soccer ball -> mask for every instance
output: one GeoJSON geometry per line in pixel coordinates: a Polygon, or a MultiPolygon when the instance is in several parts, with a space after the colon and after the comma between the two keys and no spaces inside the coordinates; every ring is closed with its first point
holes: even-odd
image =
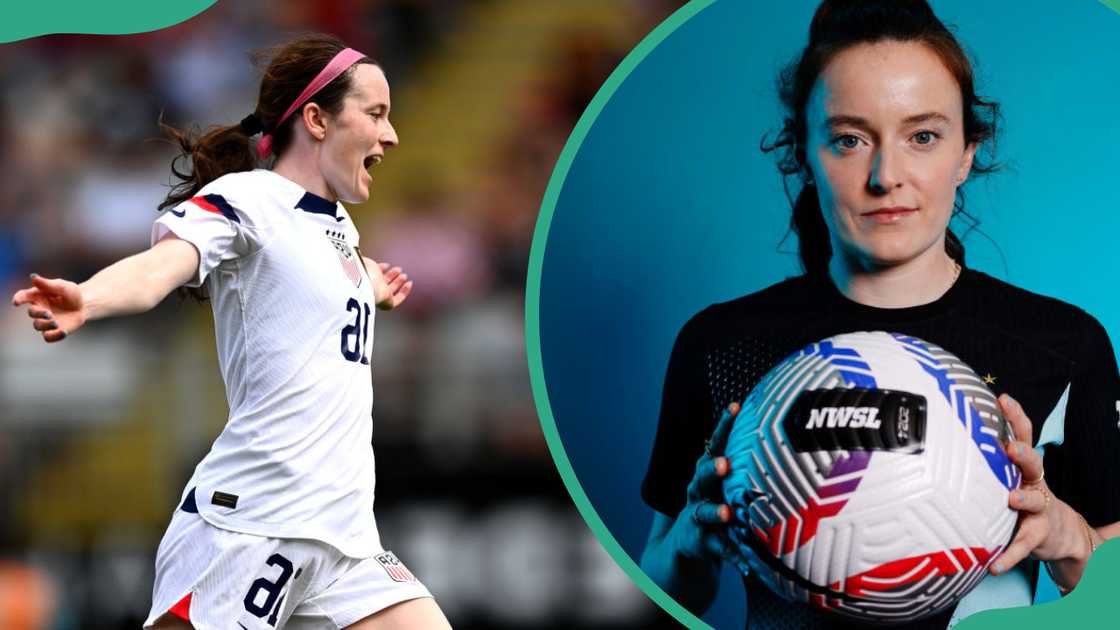
{"type": "Polygon", "coordinates": [[[1012,435],[993,394],[973,371],[950,352],[916,338],[884,331],[843,334],[812,344],[782,361],[751,391],[731,429],[725,453],[732,465],[724,484],[725,499],[735,513],[727,533],[739,552],[740,568],[754,572],[781,597],[867,622],[900,623],[938,613],[962,598],[985,576],[987,567],[1009,542],[1018,516],[1007,504],[1008,492],[1020,486],[1021,474],[1002,446],[1012,435]]]}

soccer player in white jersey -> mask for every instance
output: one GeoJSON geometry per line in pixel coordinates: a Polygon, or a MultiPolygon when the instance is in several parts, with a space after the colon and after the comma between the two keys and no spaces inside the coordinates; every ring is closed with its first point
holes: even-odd
{"type": "Polygon", "coordinates": [[[372,181],[368,171],[398,139],[389,119],[390,91],[384,73],[374,62],[330,36],[309,34],[273,50],[255,111],[238,125],[215,128],[197,139],[167,127],[189,158],[186,170],[172,169],[182,181],[159,208],[167,210],[154,222],[151,248],[107,267],[82,284],[33,276],[32,287],[16,292],[13,304],[28,304],[34,327],[48,343],[60,341],[90,320],[149,311],[176,287],[207,295],[212,302],[220,366],[230,409],[228,423],[187,484],[157,554],[153,604],[145,628],[344,629],[378,630],[448,628],[449,624],[425,587],[380,542],[372,509],[374,496],[371,367],[374,310],[399,307],[413,286],[402,271],[360,256],[357,231],[341,201],[365,202],[372,181]],[[273,153],[277,156],[271,170],[256,167],[273,153]],[[265,131],[254,151],[250,137],[265,131]]]}

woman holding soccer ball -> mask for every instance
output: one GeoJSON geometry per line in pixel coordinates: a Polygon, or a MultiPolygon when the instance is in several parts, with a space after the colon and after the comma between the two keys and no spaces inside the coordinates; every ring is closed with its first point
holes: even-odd
{"type": "MultiPolygon", "coordinates": [[[[948,227],[951,217],[964,210],[959,188],[974,174],[985,174],[993,168],[978,155],[995,137],[998,106],[976,95],[970,60],[924,0],[824,0],[812,21],[807,48],[781,77],[781,97],[788,114],[781,134],[765,149],[779,151],[779,170],[799,184],[791,220],[805,274],[739,299],[707,308],[687,323],[678,336],[667,371],[657,436],[642,496],[657,511],[641,561],[645,573],[690,610],[701,614],[715,598],[722,561],[737,556],[725,532],[734,515],[720,489],[732,463],[722,454],[739,403],[776,363],[809,343],[845,332],[887,330],[917,337],[952,351],[986,378],[1015,434],[1006,455],[1021,468],[1023,483],[1007,500],[1020,516],[1015,537],[989,567],[992,575],[957,606],[907,627],[938,628],[982,608],[1030,604],[1038,565],[1023,561],[1034,557],[1064,593],[1075,588],[1094,549],[1118,531],[1120,488],[1094,477],[1120,454],[1117,414],[1120,379],[1108,334],[1096,320],[1076,307],[1011,286],[965,266],[964,246],[948,227]],[[1044,446],[1045,460],[1034,448],[1044,446]]],[[[849,627],[847,620],[783,601],[751,576],[745,579],[749,625],[761,627],[849,627]]]]}
{"type": "Polygon", "coordinates": [[[172,170],[181,180],[160,208],[168,210],[153,224],[151,249],[111,265],[83,283],[32,276],[32,286],[14,294],[14,305],[27,305],[33,326],[47,342],[59,342],[92,320],[147,311],[180,286],[212,302],[220,363],[230,408],[229,422],[189,481],[158,551],[152,610],[144,627],[424,629],[450,627],[426,588],[381,544],[372,510],[374,492],[371,362],[374,311],[401,306],[413,285],[401,270],[360,255],[357,231],[342,203],[367,201],[372,180],[368,171],[399,141],[390,120],[390,91],[384,72],[371,59],[327,35],[307,35],[271,50],[255,110],[239,124],[215,128],[198,138],[167,128],[183,149],[187,168],[172,170]],[[275,154],[270,170],[257,166],[275,154]]]}

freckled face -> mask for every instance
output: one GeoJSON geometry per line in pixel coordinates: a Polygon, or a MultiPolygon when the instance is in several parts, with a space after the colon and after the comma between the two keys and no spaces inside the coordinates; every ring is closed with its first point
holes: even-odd
{"type": "Polygon", "coordinates": [[[357,64],[351,76],[351,91],[343,98],[343,109],[338,115],[329,117],[319,159],[320,169],[329,189],[339,200],[355,203],[367,201],[372,178],[367,170],[383,159],[386,148],[397,145],[398,140],[395,130],[389,121],[390,91],[385,75],[379,67],[369,64],[357,64]]]}
{"type": "Polygon", "coordinates": [[[810,96],[806,112],[808,164],[817,187],[822,212],[831,234],[833,251],[878,266],[890,266],[941,252],[957,189],[969,172],[976,146],[965,144],[961,90],[956,80],[934,52],[921,43],[886,41],[854,46],[837,54],[822,72],[810,96]]]}

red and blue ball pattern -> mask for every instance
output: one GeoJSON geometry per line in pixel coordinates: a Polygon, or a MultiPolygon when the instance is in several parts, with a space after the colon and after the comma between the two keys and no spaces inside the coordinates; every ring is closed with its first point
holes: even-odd
{"type": "Polygon", "coordinates": [[[970,368],[949,352],[921,340],[897,334],[879,332],[842,335],[814,343],[785,359],[766,375],[745,400],[725,450],[733,468],[724,485],[727,500],[736,512],[728,536],[739,547],[742,563],[781,596],[864,621],[897,623],[932,615],[957,602],[986,575],[986,568],[1010,539],[1017,515],[1007,507],[1007,492],[1019,486],[1020,474],[999,445],[1011,435],[993,394],[970,368]],[[862,449],[798,452],[791,446],[781,422],[801,391],[854,388],[902,390],[928,400],[926,447],[915,454],[862,449]]]}

